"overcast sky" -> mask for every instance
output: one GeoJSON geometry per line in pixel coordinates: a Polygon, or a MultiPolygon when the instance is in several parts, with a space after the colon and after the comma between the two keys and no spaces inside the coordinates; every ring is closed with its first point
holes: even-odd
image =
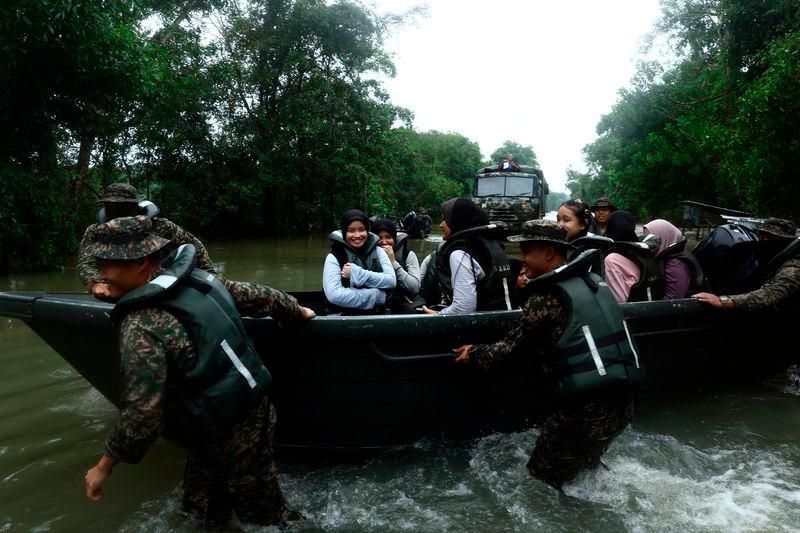
{"type": "MultiPolygon", "coordinates": [[[[596,138],[595,127],[601,115],[608,112],[617,98],[617,91],[628,84],[635,70],[635,61],[646,33],[650,31],[660,12],[657,0],[428,0],[428,15],[413,25],[396,30],[385,45],[393,53],[398,76],[385,82],[393,102],[414,112],[416,129],[458,132],[479,143],[485,158],[507,139],[533,146],[552,191],[565,191],[565,173],[568,166],[585,171],[581,148],[596,138]]],[[[374,0],[378,12],[399,12],[424,2],[407,0],[374,0]]]]}

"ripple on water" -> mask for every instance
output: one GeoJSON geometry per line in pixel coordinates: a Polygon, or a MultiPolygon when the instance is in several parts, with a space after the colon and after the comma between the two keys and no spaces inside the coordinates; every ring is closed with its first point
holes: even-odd
{"type": "Polygon", "coordinates": [[[69,403],[53,405],[48,408],[52,412],[74,413],[85,417],[94,418],[104,418],[114,413],[116,409],[100,392],[93,388],[87,386],[85,392],[69,397],[69,403]]]}

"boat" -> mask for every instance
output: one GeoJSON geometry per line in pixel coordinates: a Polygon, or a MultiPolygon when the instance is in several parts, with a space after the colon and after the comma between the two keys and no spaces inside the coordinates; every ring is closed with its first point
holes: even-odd
{"type": "MultiPolygon", "coordinates": [[[[535,377],[533,358],[518,358],[492,374],[453,363],[452,348],[460,344],[492,342],[501,338],[521,314],[519,310],[475,313],[459,316],[402,315],[358,316],[320,316],[308,322],[281,325],[269,318],[245,318],[246,325],[275,380],[270,395],[280,412],[275,444],[281,448],[316,452],[361,451],[410,445],[423,439],[463,439],[497,431],[513,431],[528,428],[548,409],[547,389],[535,377]]],[[[624,315],[638,346],[638,356],[647,373],[642,389],[643,397],[682,386],[743,379],[750,380],[773,374],[798,361],[797,350],[790,350],[799,310],[750,313],[711,309],[692,299],[621,304],[624,315]]],[[[112,306],[88,295],[32,292],[0,292],[0,315],[22,320],[108,400],[119,407],[119,358],[116,332],[109,319],[112,306]]],[[[321,292],[293,292],[300,302],[322,313],[321,292]]]]}

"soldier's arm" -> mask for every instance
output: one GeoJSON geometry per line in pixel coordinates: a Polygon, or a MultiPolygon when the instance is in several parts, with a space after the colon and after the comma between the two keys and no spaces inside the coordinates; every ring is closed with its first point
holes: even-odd
{"type": "Polygon", "coordinates": [[[163,430],[167,370],[166,349],[167,343],[179,343],[184,336],[186,342],[190,342],[185,330],[173,316],[166,312],[153,309],[146,309],[133,312],[124,319],[120,328],[120,349],[122,388],[120,418],[107,437],[105,442],[106,454],[121,462],[138,463],[163,430]]]}
{"type": "Polygon", "coordinates": [[[80,279],[84,286],[91,290],[91,284],[100,282],[99,273],[96,260],[93,256],[87,253],[88,247],[96,242],[96,236],[94,230],[95,225],[91,225],[86,230],[80,243],[76,270],[80,279]]]}
{"type": "Polygon", "coordinates": [[[800,293],[800,259],[793,259],[784,264],[773,278],[764,283],[762,287],[749,293],[731,296],[734,303],[735,308],[746,310],[757,310],[776,305],[791,296],[800,293]]]}
{"type": "Polygon", "coordinates": [[[171,241],[174,245],[189,244],[195,245],[196,251],[196,256],[195,263],[198,268],[216,274],[213,264],[205,247],[201,241],[192,234],[176,224],[167,219],[159,218],[153,218],[154,230],[158,235],[171,241]]]}
{"type": "Polygon", "coordinates": [[[566,314],[563,306],[555,296],[535,294],[531,296],[527,304],[523,309],[523,313],[504,339],[492,344],[476,345],[470,350],[470,362],[487,371],[496,367],[510,357],[531,351],[550,341],[559,326],[562,330],[566,322],[566,314]]]}
{"type": "Polygon", "coordinates": [[[233,298],[239,311],[243,316],[258,317],[269,316],[280,321],[287,321],[303,319],[301,307],[293,296],[261,284],[234,281],[219,277],[233,298]]]}

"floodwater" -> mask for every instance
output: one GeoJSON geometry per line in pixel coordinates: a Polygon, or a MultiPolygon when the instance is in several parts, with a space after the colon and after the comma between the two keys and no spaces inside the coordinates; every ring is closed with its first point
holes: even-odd
{"type": "MultiPolygon", "coordinates": [[[[338,462],[282,457],[279,464],[283,489],[291,504],[309,518],[301,531],[688,531],[799,531],[800,520],[800,371],[791,369],[769,381],[745,386],[683,390],[644,404],[635,422],[614,442],[604,459],[608,468],[581,475],[560,494],[530,477],[524,467],[538,428],[519,433],[489,435],[467,442],[422,441],[411,447],[338,462]]],[[[0,317],[0,511],[0,531],[195,531],[180,513],[183,453],[179,448],[160,440],[139,466],[119,465],[105,484],[105,498],[98,503],[85,500],[82,476],[102,452],[104,436],[116,419],[117,411],[21,322],[0,317]]],[[[318,238],[209,244],[209,252],[223,274],[231,279],[252,280],[287,290],[319,290],[326,240],[318,238]]],[[[71,269],[58,274],[22,275],[0,281],[0,290],[75,291],[81,289],[71,269]]],[[[437,243],[415,241],[413,247],[421,258],[437,243]]]]}

